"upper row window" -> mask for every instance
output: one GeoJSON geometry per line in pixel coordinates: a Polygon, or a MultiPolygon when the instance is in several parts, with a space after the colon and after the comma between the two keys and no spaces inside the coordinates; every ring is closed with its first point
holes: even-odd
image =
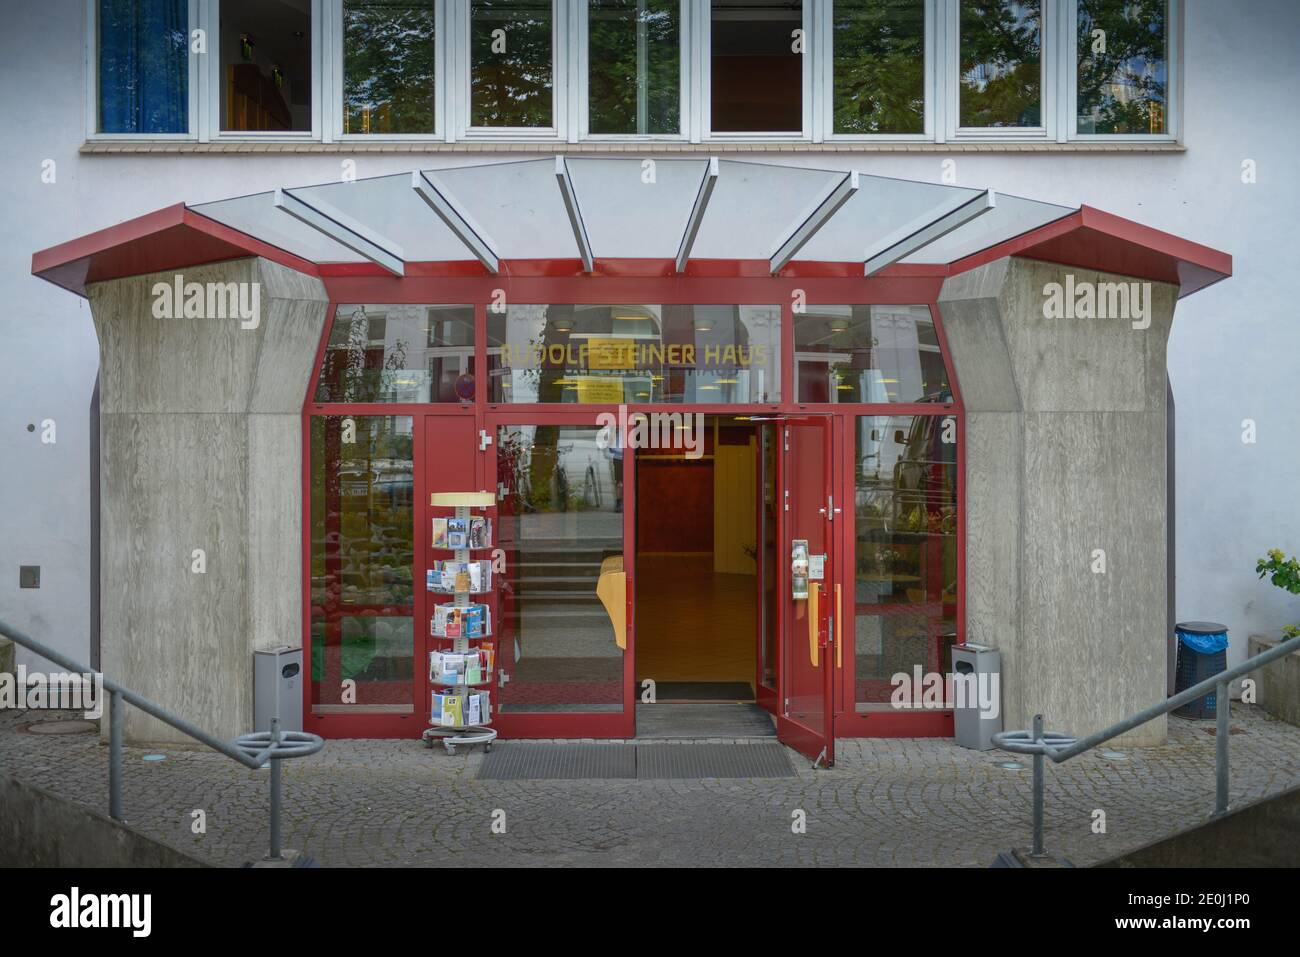
{"type": "MultiPolygon", "coordinates": [[[[642,404],[646,403],[761,404],[781,401],[781,308],[777,305],[514,304],[487,316],[486,377],[475,366],[474,307],[467,305],[387,304],[341,304],[336,309],[314,394],[317,403],[472,403],[485,381],[484,398],[494,403],[642,404]]],[[[933,317],[925,305],[811,305],[793,319],[795,396],[803,403],[948,403],[954,401],[933,317]]]]}
{"type": "Polygon", "coordinates": [[[743,135],[933,137],[935,110],[942,108],[949,134],[1013,132],[1045,135],[1058,98],[1073,117],[1071,135],[1169,134],[1169,0],[833,0],[815,7],[809,0],[711,0],[705,17],[681,0],[233,0],[212,0],[212,22],[195,26],[190,19],[192,0],[95,0],[96,133],[143,136],[194,135],[201,112],[212,135],[472,136],[476,133],[562,136],[574,109],[581,110],[580,134],[598,137],[743,135]],[[1066,91],[1049,81],[1052,49],[1074,50],[1073,78],[1066,91]],[[813,117],[813,86],[826,90],[824,116],[813,117]],[[955,70],[939,70],[935,50],[955,58],[955,70]],[[1073,30],[1068,32],[1055,20],[1061,10],[1074,18],[1073,30]],[[209,107],[194,94],[200,86],[215,90],[209,107]],[[694,125],[686,110],[692,101],[702,105],[694,125]],[[197,83],[199,68],[211,71],[209,84],[197,83]]]}

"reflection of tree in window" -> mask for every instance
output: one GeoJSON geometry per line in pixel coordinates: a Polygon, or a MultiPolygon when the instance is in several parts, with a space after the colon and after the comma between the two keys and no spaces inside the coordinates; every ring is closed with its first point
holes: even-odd
{"type": "Polygon", "coordinates": [[[678,0],[592,0],[589,9],[588,61],[589,65],[589,130],[594,134],[674,134],[680,131],[680,41],[678,0]]]}
{"type": "Polygon", "coordinates": [[[960,39],[961,55],[960,126],[965,127],[1033,127],[1041,125],[1041,0],[963,0],[961,6],[960,39]]]}
{"type": "Polygon", "coordinates": [[[1078,71],[1078,133],[1152,134],[1166,132],[1166,0],[1079,0],[1077,29],[1078,71]]]}
{"type": "Polygon", "coordinates": [[[471,125],[481,127],[526,128],[544,128],[552,126],[552,6],[550,0],[473,0],[471,7],[471,125]]]}
{"type": "Polygon", "coordinates": [[[836,0],[833,8],[834,132],[852,134],[899,134],[924,132],[925,13],[923,0],[836,0]]]}
{"type": "Polygon", "coordinates": [[[144,3],[127,0],[98,0],[99,131],[103,133],[164,134],[185,133],[188,127],[188,15],[185,0],[154,0],[144,3]]]}
{"type": "Polygon", "coordinates": [[[407,134],[434,132],[435,52],[435,5],[433,0],[348,0],[343,11],[344,47],[344,133],[407,134]]]}

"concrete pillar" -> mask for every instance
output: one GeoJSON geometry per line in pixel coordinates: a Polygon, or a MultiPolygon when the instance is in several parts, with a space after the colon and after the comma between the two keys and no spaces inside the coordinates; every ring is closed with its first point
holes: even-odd
{"type": "MultiPolygon", "coordinates": [[[[1166,346],[1177,290],[1163,283],[1142,284],[1151,325],[1139,330],[1130,318],[1057,317],[1045,309],[1054,284],[1080,291],[1089,283],[1105,297],[1108,283],[1130,283],[1127,278],[1012,257],[946,280],[939,305],[966,411],[966,583],[968,640],[1000,647],[1006,728],[1028,728],[1035,713],[1045,714],[1047,728],[1084,736],[1165,698],[1166,685],[1166,346]]],[[[1161,717],[1120,740],[1129,745],[1160,743],[1166,736],[1166,721],[1161,717]]]]}
{"type": "MultiPolygon", "coordinates": [[[[96,283],[87,289],[101,353],[101,502],[102,671],[225,739],[252,730],[252,651],[301,641],[302,406],[328,307],[322,282],[259,258],[184,269],[184,283],[258,284],[260,310],[256,322],[239,318],[156,318],[156,284],[175,284],[173,272],[96,283]]],[[[129,706],[124,737],[137,743],[189,740],[129,706]]]]}

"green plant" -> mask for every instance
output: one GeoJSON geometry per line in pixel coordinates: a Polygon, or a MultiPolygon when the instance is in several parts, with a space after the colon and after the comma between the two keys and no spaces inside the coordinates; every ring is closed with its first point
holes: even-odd
{"type": "MultiPolygon", "coordinates": [[[[1295,555],[1287,559],[1281,549],[1271,549],[1265,558],[1258,560],[1256,570],[1261,581],[1267,575],[1272,584],[1293,594],[1300,595],[1300,563],[1295,555]]],[[[1300,625],[1286,625],[1282,631],[1287,638],[1300,636],[1300,625]]]]}

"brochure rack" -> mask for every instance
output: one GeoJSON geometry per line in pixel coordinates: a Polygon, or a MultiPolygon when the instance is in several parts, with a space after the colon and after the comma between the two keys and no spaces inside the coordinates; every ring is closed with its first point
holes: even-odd
{"type": "Polygon", "coordinates": [[[432,493],[430,505],[455,507],[454,519],[435,518],[431,542],[434,549],[454,551],[454,562],[441,562],[427,571],[426,586],[431,594],[454,595],[453,602],[431,606],[429,626],[434,645],[440,646],[429,654],[431,697],[430,727],[422,734],[427,747],[441,740],[448,754],[454,754],[457,745],[483,744],[489,752],[498,733],[490,726],[492,713],[490,688],[496,667],[491,605],[470,599],[492,593],[490,563],[486,570],[470,556],[491,547],[491,523],[484,517],[471,515],[471,509],[495,505],[495,495],[487,492],[432,493]]]}

